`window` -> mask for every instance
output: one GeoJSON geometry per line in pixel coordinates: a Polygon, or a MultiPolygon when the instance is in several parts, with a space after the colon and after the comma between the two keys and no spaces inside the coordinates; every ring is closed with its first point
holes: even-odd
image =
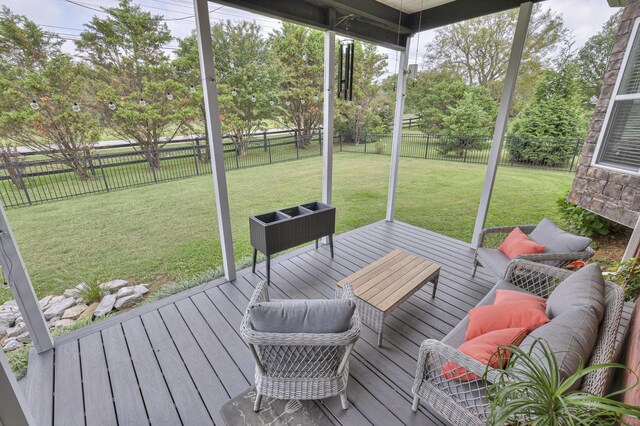
{"type": "Polygon", "coordinates": [[[604,122],[603,130],[599,138],[593,163],[601,166],[629,172],[640,173],[640,39],[638,30],[639,18],[634,26],[621,67],[604,122]]]}

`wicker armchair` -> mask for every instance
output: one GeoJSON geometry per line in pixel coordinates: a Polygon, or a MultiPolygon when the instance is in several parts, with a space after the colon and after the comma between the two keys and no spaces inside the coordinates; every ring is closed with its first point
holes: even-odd
{"type": "MultiPolygon", "coordinates": [[[[360,334],[360,321],[357,310],[353,313],[349,330],[341,333],[274,333],[258,332],[253,329],[250,318],[249,308],[247,308],[240,328],[241,336],[248,345],[256,361],[255,377],[256,395],[254,410],[259,410],[262,397],[267,396],[279,399],[322,399],[340,394],[343,409],[348,409],[347,394],[347,385],[349,374],[349,357],[352,349],[360,334]]],[[[249,307],[261,302],[269,301],[268,286],[263,280],[257,286],[249,303],[249,307]]],[[[342,298],[355,300],[351,286],[347,283],[342,298]]]]}
{"type": "MultiPolygon", "coordinates": [[[[417,411],[421,399],[453,424],[484,425],[488,417],[490,408],[486,396],[486,386],[482,380],[463,382],[454,377],[446,378],[441,375],[443,367],[447,362],[452,361],[481,378],[487,369],[485,365],[440,341],[429,339],[423,342],[420,348],[416,375],[412,391],[414,395],[413,410],[417,411]]],[[[605,314],[600,326],[598,337],[590,358],[588,365],[613,362],[618,358],[624,334],[624,327],[621,323],[624,300],[623,291],[619,286],[607,281],[605,292],[605,314]]],[[[508,268],[506,281],[542,297],[547,298],[556,286],[572,273],[569,271],[524,260],[514,260],[508,268]]],[[[600,369],[587,374],[580,385],[582,390],[601,396],[606,394],[611,380],[613,369],[600,369]]],[[[489,368],[486,381],[493,384],[499,371],[489,368]]]]}
{"type": "MultiPolygon", "coordinates": [[[[516,228],[520,228],[524,233],[528,235],[535,229],[537,225],[520,225],[514,226],[494,227],[486,228],[481,231],[477,250],[474,257],[472,277],[474,277],[478,266],[485,266],[498,278],[502,279],[505,275],[506,270],[509,260],[505,255],[503,260],[494,258],[500,255],[491,247],[495,247],[506,238],[507,235],[516,228]]],[[[576,260],[585,260],[590,258],[594,255],[594,251],[590,247],[586,247],[584,251],[576,252],[558,252],[522,255],[515,258],[536,262],[540,262],[549,265],[561,268],[576,260]]]]}

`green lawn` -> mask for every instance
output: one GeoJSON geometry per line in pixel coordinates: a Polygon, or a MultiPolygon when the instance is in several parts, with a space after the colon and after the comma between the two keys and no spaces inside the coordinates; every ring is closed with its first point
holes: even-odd
{"type": "MultiPolygon", "coordinates": [[[[83,280],[121,278],[157,285],[188,277],[216,266],[221,262],[211,176],[200,177],[76,198],[29,207],[10,209],[7,213],[39,297],[52,293],[59,293],[83,280]]],[[[397,219],[464,240],[470,239],[486,166],[402,158],[400,164],[397,210],[397,219]]],[[[316,157],[297,161],[232,171],[227,174],[229,188],[236,256],[239,260],[252,254],[248,238],[248,219],[251,215],[320,198],[322,158],[316,157]]],[[[338,153],[334,162],[334,204],[337,208],[337,232],[343,232],[383,219],[385,214],[389,165],[389,156],[338,153]]],[[[572,174],[537,170],[502,168],[498,175],[488,225],[538,222],[544,216],[557,220],[555,200],[567,192],[572,180],[572,174]]],[[[10,298],[9,290],[0,290],[0,301],[10,298]]]]}

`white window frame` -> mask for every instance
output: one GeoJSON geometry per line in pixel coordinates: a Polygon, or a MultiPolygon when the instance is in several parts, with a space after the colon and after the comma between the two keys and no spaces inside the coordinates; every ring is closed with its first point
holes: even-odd
{"type": "Polygon", "coordinates": [[[640,100],[640,93],[618,95],[618,93],[628,62],[634,42],[638,33],[638,29],[640,25],[640,16],[634,22],[633,28],[630,35],[618,74],[616,78],[616,82],[610,98],[604,120],[600,132],[592,159],[591,166],[627,174],[640,175],[640,168],[635,171],[614,166],[598,163],[597,160],[604,143],[604,138],[607,133],[613,111],[614,105],[616,101],[633,100],[640,100]]]}

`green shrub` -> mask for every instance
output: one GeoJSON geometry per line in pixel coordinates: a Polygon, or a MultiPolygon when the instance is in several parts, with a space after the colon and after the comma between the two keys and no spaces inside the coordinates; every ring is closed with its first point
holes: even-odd
{"type": "Polygon", "coordinates": [[[92,280],[87,283],[83,283],[78,291],[78,296],[84,299],[88,303],[99,302],[105,294],[105,292],[102,287],[100,287],[100,280],[92,280]]]}
{"type": "Polygon", "coordinates": [[[572,231],[589,237],[595,234],[602,235],[608,235],[615,226],[612,222],[598,215],[572,203],[567,200],[567,196],[557,199],[558,211],[572,231]]]}
{"type": "Polygon", "coordinates": [[[609,270],[616,273],[608,277],[609,279],[615,282],[624,289],[625,301],[636,301],[640,295],[640,262],[638,258],[632,258],[624,262],[616,262],[609,270]]]}
{"type": "Polygon", "coordinates": [[[529,163],[542,166],[557,167],[565,166],[570,163],[571,159],[579,150],[576,140],[567,140],[561,139],[557,140],[536,138],[529,138],[511,137],[507,139],[506,147],[508,150],[511,161],[519,163],[529,163]]]}

